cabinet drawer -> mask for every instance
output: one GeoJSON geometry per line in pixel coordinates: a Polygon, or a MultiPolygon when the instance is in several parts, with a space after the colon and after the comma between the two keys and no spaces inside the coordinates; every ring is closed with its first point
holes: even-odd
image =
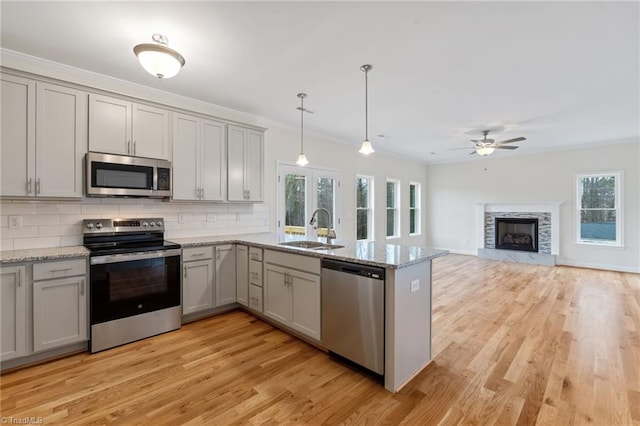
{"type": "Polygon", "coordinates": [[[253,285],[249,285],[249,308],[259,312],[263,312],[263,288],[253,285]]]}
{"type": "Polygon", "coordinates": [[[191,261],[211,259],[213,258],[213,246],[207,246],[205,247],[184,248],[182,252],[183,262],[187,262],[191,261]]]}
{"type": "Polygon", "coordinates": [[[259,261],[261,262],[263,259],[263,251],[261,248],[251,247],[249,249],[249,259],[259,261]]]}
{"type": "Polygon", "coordinates": [[[257,286],[262,287],[263,283],[262,275],[263,271],[263,263],[259,261],[253,260],[249,260],[249,283],[257,286]]]}
{"type": "Polygon", "coordinates": [[[34,281],[73,276],[82,275],[86,274],[87,263],[86,259],[75,259],[71,260],[37,263],[33,264],[33,279],[34,281]]]}

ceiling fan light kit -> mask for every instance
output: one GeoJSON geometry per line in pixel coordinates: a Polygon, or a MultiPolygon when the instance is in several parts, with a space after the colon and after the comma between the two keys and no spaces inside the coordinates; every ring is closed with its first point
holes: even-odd
{"type": "Polygon", "coordinates": [[[175,77],[185,64],[185,60],[183,56],[171,48],[167,47],[168,41],[167,37],[161,34],[155,34],[151,37],[156,44],[149,43],[136,45],[133,50],[143,68],[152,75],[160,79],[175,77]]]}
{"type": "MultiPolygon", "coordinates": [[[[518,146],[511,146],[506,144],[527,140],[525,137],[519,137],[502,141],[496,141],[487,137],[490,131],[491,130],[483,130],[483,139],[471,140],[471,142],[475,145],[470,155],[479,154],[477,155],[486,156],[491,155],[497,149],[513,150],[518,149],[518,146]]],[[[454,150],[467,149],[469,148],[453,148],[447,150],[454,150]]]]}

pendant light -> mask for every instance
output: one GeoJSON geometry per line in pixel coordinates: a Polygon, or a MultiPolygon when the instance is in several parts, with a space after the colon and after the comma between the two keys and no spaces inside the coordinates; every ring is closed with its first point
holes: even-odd
{"type": "Polygon", "coordinates": [[[368,138],[368,72],[372,69],[372,65],[366,64],[360,67],[361,71],[365,72],[365,139],[362,143],[359,153],[366,155],[368,155],[376,151],[373,148],[371,143],[368,138]]]}
{"type": "Polygon", "coordinates": [[[136,45],[133,50],[142,66],[145,70],[159,79],[170,78],[176,75],[185,64],[185,59],[176,51],[167,47],[168,41],[167,37],[161,34],[153,34],[152,39],[156,44],[149,43],[136,45]]]}
{"type": "Polygon", "coordinates": [[[301,111],[301,148],[300,153],[296,162],[296,164],[300,166],[306,166],[309,162],[306,157],[304,153],[304,145],[303,141],[304,135],[304,125],[303,127],[304,119],[304,114],[307,110],[304,107],[304,100],[308,95],[305,93],[298,93],[297,95],[300,100],[300,107],[296,108],[301,111]]]}

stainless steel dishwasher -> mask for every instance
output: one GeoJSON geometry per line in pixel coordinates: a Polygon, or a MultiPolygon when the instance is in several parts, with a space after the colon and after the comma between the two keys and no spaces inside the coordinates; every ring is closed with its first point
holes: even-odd
{"type": "Polygon", "coordinates": [[[385,270],[381,268],[327,259],[323,259],[321,279],[322,295],[322,343],[329,351],[381,375],[384,375],[384,290],[385,270]]]}

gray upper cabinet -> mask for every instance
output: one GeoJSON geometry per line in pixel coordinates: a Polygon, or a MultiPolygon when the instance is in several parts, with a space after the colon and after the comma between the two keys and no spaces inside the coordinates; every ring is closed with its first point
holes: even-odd
{"type": "Polygon", "coordinates": [[[173,125],[173,199],[183,201],[224,201],[226,197],[226,124],[215,121],[184,114],[174,114],[173,125]]]}
{"type": "Polygon", "coordinates": [[[2,143],[1,147],[2,167],[1,178],[2,182],[1,195],[7,197],[31,197],[82,198],[82,159],[86,149],[87,121],[87,93],[67,87],[32,80],[7,74],[2,74],[2,143]]]}
{"type": "Polygon", "coordinates": [[[89,100],[89,150],[99,152],[170,160],[170,152],[169,111],[167,110],[143,104],[133,103],[126,100],[97,94],[91,94],[89,100]]]}
{"type": "Polygon", "coordinates": [[[232,125],[228,126],[228,201],[259,202],[263,200],[263,138],[264,132],[232,125]]]}

